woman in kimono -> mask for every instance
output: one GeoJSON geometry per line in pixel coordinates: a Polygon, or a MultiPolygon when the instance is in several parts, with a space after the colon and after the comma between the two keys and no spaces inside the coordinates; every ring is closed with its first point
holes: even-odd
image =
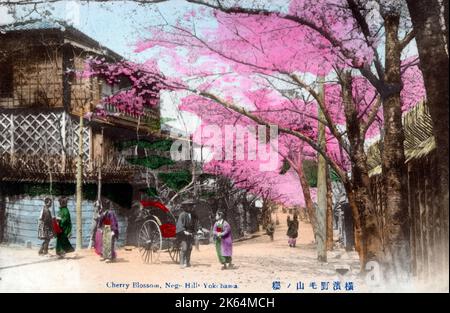
{"type": "Polygon", "coordinates": [[[75,251],[70,243],[69,239],[71,235],[72,225],[69,211],[67,207],[67,198],[63,197],[59,199],[60,208],[57,219],[60,229],[61,227],[62,232],[57,235],[56,248],[56,252],[58,256],[63,257],[65,253],[69,253],[75,251]]]}
{"type": "MultiPolygon", "coordinates": [[[[117,218],[115,214],[110,207],[111,206],[110,201],[105,201],[103,213],[100,216],[98,224],[98,230],[100,230],[102,235],[101,248],[101,260],[107,260],[107,262],[113,262],[116,258],[115,243],[118,238],[119,234],[119,230],[117,218]]],[[[96,236],[97,241],[98,236],[96,236]]],[[[97,242],[96,245],[97,248],[97,242]]]]}
{"type": "Polygon", "coordinates": [[[299,227],[298,217],[296,213],[292,221],[288,218],[288,226],[287,235],[289,239],[288,238],[288,243],[290,247],[295,247],[296,245],[296,239],[298,236],[298,225],[299,227]]]}
{"type": "Polygon", "coordinates": [[[270,221],[266,227],[266,232],[268,236],[269,236],[271,241],[274,241],[275,224],[273,221],[272,221],[270,221]]]}
{"type": "Polygon", "coordinates": [[[216,212],[216,222],[213,229],[213,234],[215,242],[217,255],[220,263],[222,264],[222,269],[233,268],[232,259],[232,237],[231,228],[228,222],[224,221],[224,212],[216,212]]]}
{"type": "Polygon", "coordinates": [[[100,256],[102,255],[103,244],[102,246],[103,236],[102,230],[100,227],[100,217],[101,219],[103,213],[102,204],[100,201],[97,201],[95,205],[96,210],[95,211],[93,218],[93,226],[91,230],[91,242],[93,242],[94,246],[95,253],[100,256]]]}
{"type": "Polygon", "coordinates": [[[52,221],[52,215],[50,209],[52,202],[51,198],[45,198],[43,207],[41,211],[38,223],[38,238],[44,241],[43,242],[39,251],[39,255],[48,255],[48,249],[50,240],[54,237],[52,221]]]}

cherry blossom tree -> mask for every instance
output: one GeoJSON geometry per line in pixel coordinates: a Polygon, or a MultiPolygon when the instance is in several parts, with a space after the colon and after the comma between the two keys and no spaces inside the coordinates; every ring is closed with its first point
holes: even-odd
{"type": "Polygon", "coordinates": [[[411,32],[399,40],[400,8],[383,4],[376,9],[369,10],[385,31],[385,36],[378,35],[362,7],[367,2],[341,1],[329,2],[292,1],[285,12],[256,7],[224,6],[216,2],[207,3],[213,10],[201,8],[188,14],[175,25],[166,24],[145,31],[146,38],[137,45],[137,52],[158,49],[165,60],[171,59],[171,79],[158,75],[166,88],[172,90],[187,90],[193,92],[191,99],[205,104],[218,105],[255,123],[268,126],[275,123],[281,133],[304,142],[316,153],[324,157],[345,185],[352,208],[359,240],[362,244],[358,250],[363,264],[370,260],[384,260],[379,228],[370,194],[370,183],[364,148],[366,139],[379,133],[384,137],[383,175],[391,184],[386,184],[387,192],[389,225],[393,226],[388,237],[403,247],[393,249],[388,240],[388,251],[404,251],[406,238],[400,230],[405,228],[405,221],[397,212],[405,212],[402,181],[404,155],[402,143],[401,112],[407,105],[406,97],[416,100],[421,96],[410,96],[412,90],[405,87],[408,80],[402,79],[415,65],[414,60],[401,62],[401,52],[412,39],[411,32]],[[278,99],[266,102],[265,107],[258,106],[255,90],[263,91],[268,89],[277,94],[278,99]],[[327,149],[322,149],[317,143],[317,123],[327,125],[327,149]],[[202,18],[215,19],[217,27],[199,30],[195,21],[202,18]],[[318,77],[326,77],[324,96],[320,95],[318,77]],[[280,97],[286,100],[281,107],[277,107],[280,97]],[[379,55],[382,47],[386,52],[384,59],[379,55]],[[318,106],[323,113],[323,119],[318,117],[318,106]],[[297,116],[293,118],[286,119],[284,115],[297,116]]]}
{"type": "MultiPolygon", "coordinates": [[[[323,110],[329,131],[339,143],[340,148],[348,153],[363,155],[365,138],[374,120],[389,120],[389,128],[384,122],[383,136],[388,149],[384,151],[384,159],[389,161],[384,166],[384,176],[394,175],[399,184],[392,186],[386,197],[396,199],[394,210],[405,207],[396,202],[400,198],[389,196],[400,191],[402,175],[400,173],[404,159],[401,135],[402,89],[403,85],[394,80],[386,82],[385,77],[387,72],[379,54],[381,38],[369,35],[359,5],[350,1],[343,6],[334,6],[328,2],[321,2],[316,5],[305,2],[293,2],[290,8],[292,14],[287,14],[258,9],[212,5],[217,11],[212,11],[219,25],[217,30],[210,30],[203,33],[192,24],[193,15],[208,14],[203,11],[186,16],[187,24],[165,25],[161,28],[151,30],[150,40],[144,41],[138,46],[138,51],[156,46],[170,48],[190,47],[187,62],[214,55],[216,59],[229,62],[233,70],[240,73],[254,76],[255,72],[260,75],[274,76],[305,91],[316,100],[323,110]],[[357,136],[364,139],[347,142],[348,133],[339,131],[336,122],[323,101],[318,101],[318,91],[299,77],[298,72],[306,72],[315,75],[323,75],[330,72],[332,68],[336,69],[337,79],[341,86],[353,90],[354,83],[348,83],[350,70],[355,69],[360,72],[361,78],[371,89],[373,97],[355,105],[353,97],[341,114],[349,123],[345,126],[354,128],[356,122],[361,123],[357,136]],[[392,151],[400,151],[397,161],[400,166],[392,166],[392,151]],[[335,9],[329,15],[317,14],[331,11],[324,8],[335,9]],[[383,118],[379,115],[383,105],[383,118]],[[306,56],[309,62],[298,56],[306,56]],[[292,43],[284,38],[293,38],[292,43]],[[234,15],[223,14],[220,12],[230,13],[234,15]]],[[[360,236],[364,238],[367,254],[363,259],[381,259],[383,251],[379,231],[373,211],[355,204],[354,211],[357,228],[361,224],[359,216],[361,210],[363,227],[367,227],[366,235],[361,235],[365,230],[359,230],[360,236]]],[[[370,183],[365,173],[367,169],[364,158],[353,155],[350,159],[361,164],[357,167],[364,168],[364,180],[353,176],[350,181],[345,173],[329,156],[327,160],[338,171],[344,182],[348,181],[347,188],[350,195],[355,189],[352,183],[365,184],[364,188],[356,193],[357,199],[366,198],[362,202],[370,201],[370,183]]],[[[413,38],[410,33],[402,40],[393,37],[398,29],[397,20],[391,21],[391,13],[381,10],[378,18],[389,27],[391,37],[385,45],[389,48],[395,47],[399,53],[413,38]]],[[[390,65],[395,61],[395,68],[400,75],[414,63],[400,65],[400,53],[394,55],[387,53],[385,57],[393,59],[390,64],[386,59],[385,64],[390,65]]],[[[304,140],[317,150],[315,143],[301,134],[294,134],[304,140]]],[[[216,101],[220,99],[203,91],[202,95],[216,101]]],[[[174,63],[178,68],[185,67],[179,57],[174,63]]],[[[392,7],[393,15],[398,16],[398,8],[392,7]]],[[[217,101],[230,109],[230,104],[217,101]]],[[[248,116],[248,111],[235,110],[248,116]]],[[[342,88],[342,99],[346,90],[342,88]]],[[[292,129],[287,129],[287,133],[292,133],[292,129]]],[[[172,55],[177,54],[172,50],[172,55]]]]}
{"type": "Polygon", "coordinates": [[[145,108],[156,108],[159,104],[159,92],[163,87],[167,89],[169,88],[163,85],[164,80],[164,76],[160,73],[155,64],[150,61],[144,64],[140,64],[128,61],[122,61],[115,63],[108,62],[103,58],[95,58],[93,57],[88,59],[82,72],[75,74],[85,77],[96,77],[105,81],[106,84],[112,86],[116,85],[124,87],[111,95],[104,97],[101,103],[98,104],[94,111],[88,113],[100,116],[108,115],[104,105],[111,105],[115,107],[120,111],[135,114],[142,114],[145,108]]]}

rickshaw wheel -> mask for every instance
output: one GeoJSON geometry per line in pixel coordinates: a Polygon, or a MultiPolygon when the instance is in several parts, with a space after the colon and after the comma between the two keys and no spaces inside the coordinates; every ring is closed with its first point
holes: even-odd
{"type": "Polygon", "coordinates": [[[170,247],[169,247],[168,251],[170,256],[173,261],[173,262],[178,263],[180,262],[180,248],[178,242],[179,241],[174,241],[170,247]]]}
{"type": "Polygon", "coordinates": [[[160,229],[158,224],[153,220],[149,220],[144,222],[139,232],[138,243],[139,251],[144,262],[145,263],[153,263],[159,260],[159,256],[162,248],[162,237],[160,229]]]}

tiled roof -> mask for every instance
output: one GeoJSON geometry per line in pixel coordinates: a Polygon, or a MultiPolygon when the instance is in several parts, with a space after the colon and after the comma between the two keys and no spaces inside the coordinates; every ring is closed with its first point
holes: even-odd
{"type": "Polygon", "coordinates": [[[90,45],[94,46],[99,49],[107,51],[107,54],[117,59],[122,59],[122,56],[121,56],[112,50],[105,47],[96,40],[90,37],[86,34],[65,22],[57,20],[27,20],[29,21],[18,22],[4,25],[0,25],[0,34],[4,34],[8,32],[31,31],[33,30],[38,31],[55,30],[63,32],[67,34],[71,34],[75,36],[81,40],[87,41],[90,45]]]}
{"type": "MultiPolygon", "coordinates": [[[[433,129],[431,116],[428,107],[425,102],[421,102],[406,113],[403,117],[403,122],[405,138],[404,145],[406,162],[416,159],[419,159],[427,155],[436,148],[436,144],[433,134],[433,129]]],[[[381,174],[381,156],[379,146],[380,142],[377,141],[367,149],[367,162],[370,169],[369,176],[381,174]]]]}
{"type": "Polygon", "coordinates": [[[67,30],[65,29],[71,26],[62,21],[38,20],[28,20],[28,21],[12,23],[11,24],[1,25],[0,28],[3,32],[16,31],[30,30],[49,29],[59,29],[62,31],[67,30]]]}

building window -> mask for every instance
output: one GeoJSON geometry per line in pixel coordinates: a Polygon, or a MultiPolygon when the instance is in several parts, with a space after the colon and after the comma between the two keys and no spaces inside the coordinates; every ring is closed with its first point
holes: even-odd
{"type": "Polygon", "coordinates": [[[13,67],[11,63],[5,62],[0,62],[0,97],[5,98],[12,98],[13,96],[13,67]]]}
{"type": "Polygon", "coordinates": [[[125,89],[129,89],[132,85],[132,83],[130,79],[126,76],[121,76],[119,80],[118,87],[119,90],[125,89]]]}
{"type": "Polygon", "coordinates": [[[109,84],[103,80],[100,80],[100,85],[99,83],[100,89],[100,96],[101,98],[105,98],[111,96],[114,92],[114,86],[109,84]]]}

